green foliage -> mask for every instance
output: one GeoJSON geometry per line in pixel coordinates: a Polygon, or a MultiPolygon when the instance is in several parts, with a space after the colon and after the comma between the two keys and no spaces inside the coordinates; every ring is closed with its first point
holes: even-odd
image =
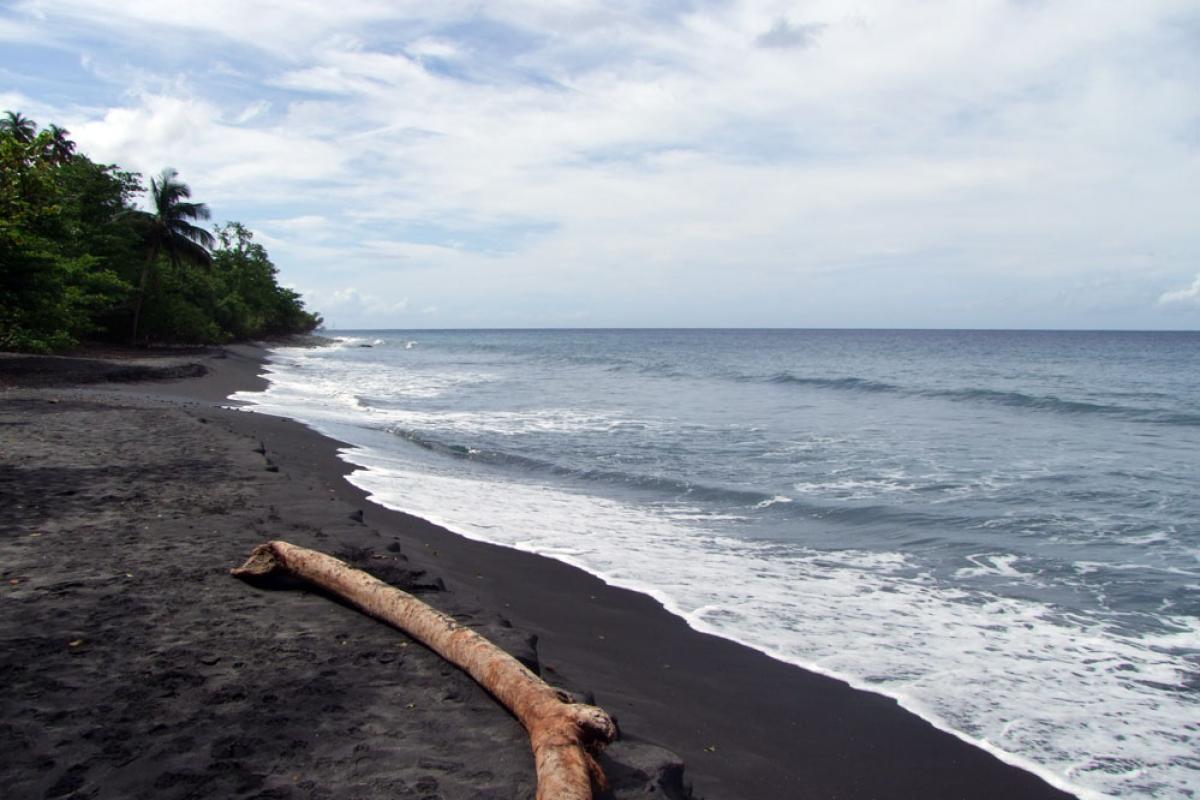
{"type": "Polygon", "coordinates": [[[155,340],[170,342],[219,343],[231,340],[213,315],[220,291],[217,281],[211,273],[191,265],[172,265],[168,262],[160,265],[158,279],[148,293],[146,299],[144,323],[145,329],[155,340]]]}
{"type": "Polygon", "coordinates": [[[69,191],[63,173],[67,168],[90,179],[96,192],[115,179],[106,169],[79,157],[69,167],[55,163],[47,156],[50,133],[36,133],[33,123],[18,115],[8,114],[5,121],[17,118],[17,125],[0,126],[0,348],[40,351],[60,349],[97,330],[96,317],[124,301],[127,287],[113,268],[113,252],[90,253],[92,241],[108,221],[97,211],[90,220],[79,212],[83,206],[69,191]]]}
{"type": "Polygon", "coordinates": [[[249,338],[312,330],[321,323],[320,317],[305,310],[298,294],[277,284],[277,270],[262,245],[253,241],[253,233],[239,222],[232,222],[217,228],[217,235],[220,245],[214,252],[213,269],[222,284],[223,294],[218,311],[218,317],[226,331],[236,338],[249,338]]]}
{"type": "Polygon", "coordinates": [[[39,132],[34,122],[13,111],[0,116],[0,349],[47,352],[68,347],[87,337],[123,339],[132,328],[134,341],[209,343],[309,331],[321,323],[320,317],[305,310],[298,294],[277,284],[277,270],[247,227],[235,222],[218,228],[218,238],[193,222],[209,219],[207,206],[190,201],[190,190],[170,168],[150,182],[151,213],[138,210],[133,203],[143,190],[138,174],[95,163],[77,152],[66,131],[53,125],[39,132]]]}
{"type": "Polygon", "coordinates": [[[158,178],[151,178],[150,194],[154,209],[151,213],[141,215],[142,235],[146,256],[139,280],[139,286],[133,313],[131,338],[137,342],[144,301],[152,279],[157,286],[158,277],[157,270],[160,255],[165,256],[170,267],[177,272],[186,264],[210,266],[213,261],[209,250],[216,241],[210,232],[193,224],[191,220],[207,220],[211,216],[206,204],[190,202],[191,188],[177,179],[177,172],[172,168],[166,168],[158,178]]]}
{"type": "Polygon", "coordinates": [[[10,111],[5,112],[0,121],[0,131],[12,137],[22,143],[28,143],[32,141],[36,133],[36,124],[31,120],[25,117],[19,112],[10,111]]]}

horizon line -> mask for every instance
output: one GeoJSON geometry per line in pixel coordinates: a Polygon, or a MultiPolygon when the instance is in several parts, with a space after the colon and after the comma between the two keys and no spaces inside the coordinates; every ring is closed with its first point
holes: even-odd
{"type": "Polygon", "coordinates": [[[837,327],[829,326],[795,327],[767,326],[762,327],[742,326],[564,326],[531,327],[527,326],[500,327],[494,326],[453,326],[449,327],[366,327],[320,328],[313,330],[314,334],[343,331],[348,332],[426,331],[430,332],[495,331],[531,332],[536,331],[588,332],[613,331],[760,331],[897,332],[964,332],[1061,333],[1200,333],[1200,328],[1016,328],[894,327],[837,327]]]}

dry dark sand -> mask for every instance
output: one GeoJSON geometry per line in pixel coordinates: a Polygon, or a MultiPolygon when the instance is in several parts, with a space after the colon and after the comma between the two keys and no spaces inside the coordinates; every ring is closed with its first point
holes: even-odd
{"type": "Polygon", "coordinates": [[[112,362],[0,361],[0,793],[3,797],[532,798],[532,760],[522,728],[473,682],[401,634],[313,593],[254,589],[227,576],[256,543],[276,537],[339,554],[469,622],[559,685],[593,697],[619,719],[625,740],[611,748],[607,765],[618,798],[685,796],[683,782],[704,798],[963,798],[1068,798],[1037,778],[935,729],[891,702],[693,630],[646,597],[606,585],[579,570],[543,558],[466,540],[419,519],[375,506],[345,480],[337,444],[291,421],[215,407],[234,390],[256,386],[261,350],[245,347],[116,365],[134,372],[112,374],[112,362]],[[194,373],[201,362],[208,374],[183,380],[150,380],[194,373]]]}

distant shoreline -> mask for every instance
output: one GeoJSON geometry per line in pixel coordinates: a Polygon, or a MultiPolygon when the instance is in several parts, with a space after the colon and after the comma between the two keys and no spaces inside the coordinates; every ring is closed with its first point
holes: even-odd
{"type": "Polygon", "coordinates": [[[852,327],[757,327],[735,326],[683,326],[553,327],[450,327],[408,328],[404,327],[370,328],[319,329],[314,335],[329,338],[336,338],[345,334],[384,332],[445,332],[452,331],[499,332],[548,331],[569,333],[574,332],[658,332],[687,331],[708,332],[718,331],[741,332],[813,332],[918,333],[995,333],[1112,334],[1183,334],[1200,335],[1200,328],[1123,329],[1057,328],[990,328],[852,327]]]}

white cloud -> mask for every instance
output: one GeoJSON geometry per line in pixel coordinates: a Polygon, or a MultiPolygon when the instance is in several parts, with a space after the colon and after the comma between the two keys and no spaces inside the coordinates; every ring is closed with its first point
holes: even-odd
{"type": "Polygon", "coordinates": [[[271,106],[270,102],[262,99],[249,105],[233,119],[236,124],[244,124],[265,113],[269,110],[271,106]]]}
{"type": "Polygon", "coordinates": [[[327,230],[331,221],[326,216],[313,214],[281,219],[267,220],[263,223],[274,228],[281,228],[293,232],[317,232],[327,230]]]}
{"type": "Polygon", "coordinates": [[[407,310],[409,305],[407,297],[396,300],[392,298],[384,298],[370,292],[363,292],[353,287],[342,287],[332,291],[308,290],[302,292],[310,307],[319,308],[326,313],[327,318],[331,314],[365,315],[372,318],[391,317],[404,314],[407,310]]]}
{"type": "Polygon", "coordinates": [[[1161,295],[1159,299],[1159,303],[1165,305],[1179,304],[1190,305],[1200,305],[1200,274],[1198,274],[1191,285],[1183,288],[1166,292],[1161,295]]]}
{"type": "Polygon", "coordinates": [[[36,25],[9,19],[0,19],[0,41],[22,44],[32,41],[40,41],[45,44],[52,44],[56,39],[36,25]]]}
{"type": "Polygon", "coordinates": [[[209,100],[197,98],[188,93],[172,95],[136,92],[129,104],[107,109],[101,118],[75,122],[69,118],[66,123],[82,150],[98,160],[117,163],[145,174],[155,174],[166,166],[175,166],[196,191],[215,202],[255,193],[269,200],[273,192],[288,193],[291,189],[288,183],[338,179],[344,162],[351,156],[334,142],[281,127],[244,127],[224,121],[225,110],[209,100]]]}
{"type": "Polygon", "coordinates": [[[770,29],[756,37],[756,43],[764,47],[787,48],[802,48],[811,46],[815,44],[821,33],[827,26],[823,23],[809,23],[795,24],[784,18],[778,18],[770,29]]]}
{"type": "MultiPolygon", "coordinates": [[[[217,213],[266,231],[274,260],[336,304],[347,283],[427,299],[450,325],[497,307],[589,305],[596,324],[621,321],[638,293],[673,293],[699,324],[719,324],[733,293],[747,304],[788,304],[799,314],[818,314],[860,281],[866,264],[885,299],[861,316],[886,323],[888,293],[928,299],[929,325],[942,307],[976,304],[1004,318],[994,287],[1014,281],[1009,302],[1041,313],[1093,275],[1126,269],[1131,302],[1144,308],[1162,287],[1152,282],[1200,256],[1195,186],[1200,180],[1199,104],[1193,86],[1200,55],[1184,21],[1200,22],[1194,0],[1152,0],[1136,5],[1067,0],[1044,4],[875,1],[852,17],[834,0],[812,0],[798,17],[793,3],[742,0],[681,11],[525,0],[429,3],[350,0],[340,3],[217,0],[199,14],[181,0],[45,0],[19,6],[0,22],[111,42],[89,58],[97,81],[120,93],[118,100],[82,97],[56,111],[89,155],[151,173],[172,164],[217,213]],[[1152,248],[1159,252],[1153,270],[1121,265],[1152,248]],[[214,47],[223,54],[219,75],[208,70],[214,47]]],[[[781,315],[762,324],[818,323],[781,315]]],[[[15,88],[30,97],[42,83],[15,88]]]]}
{"type": "Polygon", "coordinates": [[[463,55],[461,48],[452,41],[435,37],[427,37],[418,40],[409,45],[406,49],[413,56],[420,57],[446,59],[454,59],[463,55]]]}
{"type": "Polygon", "coordinates": [[[404,241],[384,240],[367,240],[362,243],[363,247],[381,260],[385,259],[400,262],[410,262],[415,265],[425,266],[447,262],[460,257],[460,251],[453,247],[404,241]]]}

